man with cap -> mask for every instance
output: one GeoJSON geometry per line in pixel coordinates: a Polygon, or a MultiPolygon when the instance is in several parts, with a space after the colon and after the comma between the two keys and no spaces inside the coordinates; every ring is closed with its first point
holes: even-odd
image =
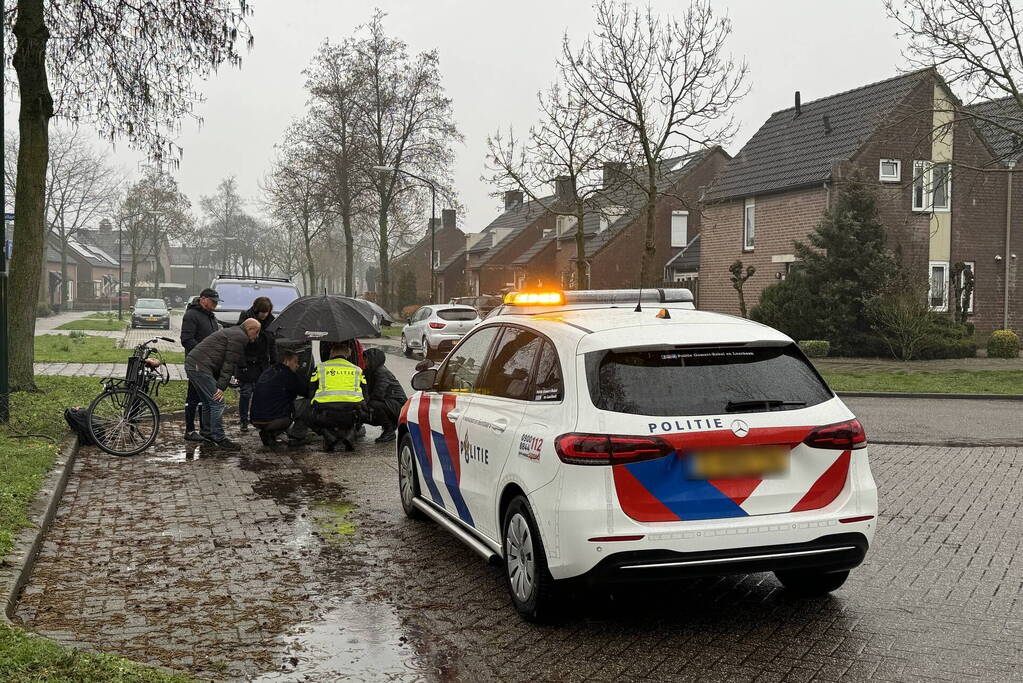
{"type": "MultiPolygon", "coordinates": [[[[219,303],[219,296],[217,290],[207,288],[202,290],[197,301],[189,304],[183,316],[181,328],[181,343],[185,350],[186,357],[196,346],[208,336],[221,328],[213,312],[219,303]]],[[[197,409],[201,401],[200,395],[196,387],[189,381],[187,391],[185,409],[185,437],[187,441],[201,442],[209,439],[210,434],[201,435],[195,428],[197,409]]],[[[200,415],[200,428],[208,431],[211,427],[203,424],[200,415]]]]}

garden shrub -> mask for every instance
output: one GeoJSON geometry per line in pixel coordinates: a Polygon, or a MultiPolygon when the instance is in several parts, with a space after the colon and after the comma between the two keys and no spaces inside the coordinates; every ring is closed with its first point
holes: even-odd
{"type": "Polygon", "coordinates": [[[825,340],[804,340],[797,343],[806,356],[810,358],[822,358],[828,356],[830,349],[830,343],[825,340]]]}
{"type": "Polygon", "coordinates": [[[1018,335],[1011,330],[995,330],[988,341],[987,350],[988,357],[997,358],[1015,358],[1019,356],[1020,350],[1020,341],[1018,335]]]}

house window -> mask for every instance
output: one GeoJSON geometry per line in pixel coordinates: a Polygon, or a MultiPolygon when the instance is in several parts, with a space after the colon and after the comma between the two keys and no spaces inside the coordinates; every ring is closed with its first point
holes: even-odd
{"type": "Polygon", "coordinates": [[[879,180],[882,182],[899,182],[901,178],[901,161],[897,159],[880,159],[879,180]]]}
{"type": "Polygon", "coordinates": [[[440,250],[433,250],[432,254],[433,256],[432,264],[432,268],[435,269],[439,268],[441,263],[440,250]]]}
{"type": "Polygon", "coordinates": [[[755,203],[754,198],[749,198],[745,200],[744,219],[744,236],[743,251],[751,251],[754,249],[755,231],[755,203]]]}
{"type": "Polygon", "coordinates": [[[688,243],[688,211],[673,211],[671,221],[671,247],[685,247],[688,243]]]}
{"type": "Polygon", "coordinates": [[[931,310],[940,311],[946,311],[948,302],[947,298],[948,282],[948,262],[940,261],[931,261],[929,264],[930,271],[929,280],[929,298],[928,302],[931,310]]]}
{"type": "Polygon", "coordinates": [[[934,163],[927,161],[916,160],[914,164],[912,207],[913,211],[950,211],[951,183],[951,172],[949,163],[934,163]]]}
{"type": "Polygon", "coordinates": [[[575,216],[562,215],[557,217],[557,233],[559,237],[569,234],[569,233],[575,225],[577,221],[575,216]]]}

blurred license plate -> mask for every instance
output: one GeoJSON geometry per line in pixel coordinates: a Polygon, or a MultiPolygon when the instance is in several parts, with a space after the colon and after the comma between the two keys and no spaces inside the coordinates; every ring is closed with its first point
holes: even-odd
{"type": "Polygon", "coordinates": [[[157,322],[155,321],[159,320],[155,317],[149,317],[148,316],[147,321],[153,322],[157,322]]]}
{"type": "Polygon", "coordinates": [[[788,469],[789,446],[763,446],[761,447],[747,447],[715,449],[693,453],[692,479],[726,479],[756,477],[784,472],[788,469]]]}

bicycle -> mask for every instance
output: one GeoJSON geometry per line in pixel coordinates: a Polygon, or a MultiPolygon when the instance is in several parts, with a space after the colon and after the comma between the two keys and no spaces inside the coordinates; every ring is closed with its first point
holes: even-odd
{"type": "Polygon", "coordinates": [[[159,360],[159,353],[154,344],[159,341],[174,342],[168,337],[156,337],[136,346],[128,362],[127,372],[123,378],[109,377],[100,381],[105,390],[90,403],[87,412],[87,419],[90,435],[102,451],[117,456],[130,456],[144,451],[156,441],[160,427],[160,412],[152,396],[158,396],[160,388],[170,381],[169,369],[159,360]]]}

